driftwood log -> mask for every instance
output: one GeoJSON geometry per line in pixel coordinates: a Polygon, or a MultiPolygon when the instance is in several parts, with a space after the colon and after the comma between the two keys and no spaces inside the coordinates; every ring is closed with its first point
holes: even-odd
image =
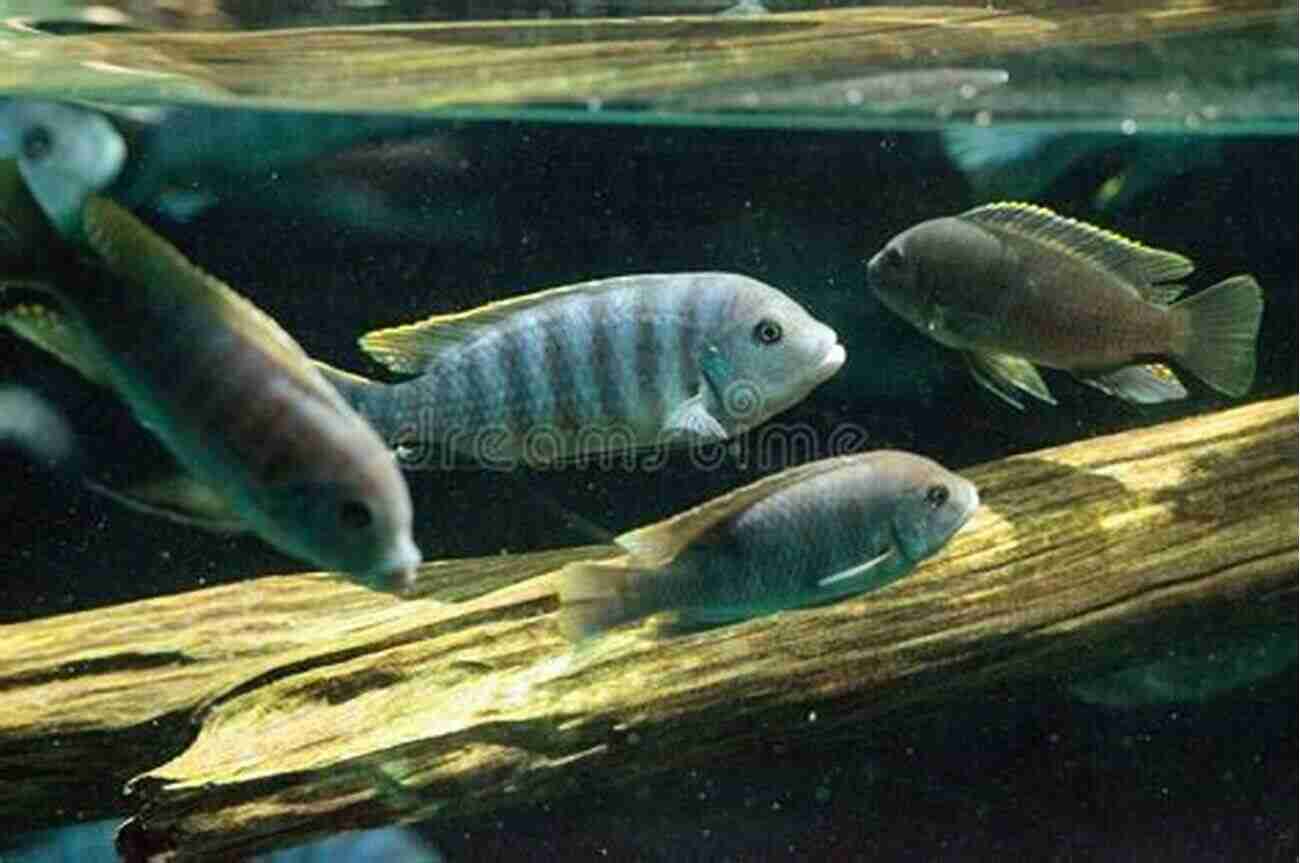
{"type": "MultiPolygon", "coordinates": [[[[753,16],[489,21],[233,32],[139,33],[15,39],[12,53],[0,56],[0,92],[65,98],[250,100],[263,105],[421,111],[462,106],[676,104],[679,97],[721,86],[756,86],[767,92],[786,83],[849,78],[885,68],[933,68],[1048,49],[1151,43],[1152,39],[1255,27],[1287,33],[1296,20],[1293,6],[1273,0],[1155,0],[1065,4],[1031,1],[1014,8],[993,8],[984,0],[963,0],[942,5],[836,9],[753,16]]],[[[1200,80],[1221,71],[1194,50],[1177,71],[1200,80]]],[[[1147,131],[1161,119],[1126,102],[1124,110],[1147,131]]],[[[1174,129],[1182,130],[1186,106],[1166,111],[1174,129]]],[[[1174,69],[1176,45],[1161,47],[1161,64],[1174,69]]],[[[1136,73],[1132,55],[1122,57],[1120,75],[1127,80],[1136,73]]],[[[1215,105],[1226,120],[1237,111],[1231,100],[1215,105]]],[[[1166,108],[1161,88],[1154,110],[1166,108]]],[[[1103,99],[1115,102],[1114,81],[1103,99]]]]}
{"type": "Polygon", "coordinates": [[[1156,654],[1179,633],[1295,621],[1297,578],[1297,398],[1289,397],[1015,457],[962,472],[979,485],[985,505],[943,553],[897,584],[855,600],[676,638],[661,637],[652,624],[616,633],[576,651],[557,635],[549,573],[566,561],[618,553],[607,546],[428,564],[421,573],[422,598],[402,602],[324,575],[284,576],[0,627],[0,818],[31,825],[33,813],[55,822],[119,812],[134,812],[120,839],[129,860],[174,850],[177,860],[237,857],[337,830],[425,817],[471,815],[505,805],[568,795],[588,784],[627,782],[743,749],[757,736],[797,736],[865,720],[885,721],[903,709],[1030,677],[1086,675],[1156,654]]]}

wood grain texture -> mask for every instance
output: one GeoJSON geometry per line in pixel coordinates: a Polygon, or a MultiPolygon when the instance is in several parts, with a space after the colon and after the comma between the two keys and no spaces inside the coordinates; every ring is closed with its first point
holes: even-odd
{"type": "Polygon", "coordinates": [[[753,738],[819,733],[850,722],[891,721],[904,711],[1025,678],[1084,676],[1157,654],[1181,633],[1294,621],[1297,566],[1297,398],[1291,397],[1010,458],[963,472],[980,486],[984,506],[939,556],[896,584],[858,599],[682,637],[664,639],[652,625],[621,631],[575,651],[558,636],[549,572],[569,560],[614,554],[609,546],[432,564],[421,573],[425,598],[402,603],[323,576],[285,576],[0,628],[0,764],[11,781],[0,812],[11,817],[28,805],[92,811],[94,797],[133,773],[123,806],[136,813],[121,837],[130,860],[166,850],[180,860],[236,857],[332,831],[424,817],[469,815],[706,762],[752,745],[753,738]]]}
{"type": "Polygon", "coordinates": [[[440,600],[457,601],[562,566],[566,561],[611,555],[613,549],[597,546],[531,554],[436,562],[422,568],[416,593],[429,598],[406,601],[363,589],[332,575],[271,576],[237,584],[0,627],[0,774],[6,778],[0,800],[0,823],[11,821],[27,828],[125,811],[120,792],[127,779],[183,750],[193,737],[192,718],[202,706],[280,666],[290,667],[301,658],[329,655],[342,659],[354,654],[353,636],[373,645],[376,638],[393,644],[420,638],[425,623],[441,614],[440,600]]]}
{"type": "Polygon", "coordinates": [[[1158,38],[1256,26],[1293,27],[1294,7],[1264,0],[1228,0],[1160,3],[1023,4],[1018,8],[991,8],[983,2],[928,6],[878,6],[739,17],[652,17],[625,19],[541,19],[231,32],[121,34],[23,40],[0,66],[0,89],[10,92],[107,99],[175,98],[238,99],[283,106],[408,110],[475,105],[661,103],[705,88],[796,79],[804,83],[885,68],[941,66],[1050,48],[1142,43],[1158,38]]]}

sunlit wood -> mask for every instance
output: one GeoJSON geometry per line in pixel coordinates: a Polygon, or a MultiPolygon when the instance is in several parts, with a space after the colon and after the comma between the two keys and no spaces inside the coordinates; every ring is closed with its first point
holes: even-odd
{"type": "Polygon", "coordinates": [[[855,600],[682,637],[663,638],[652,625],[621,631],[576,652],[557,634],[549,572],[567,560],[614,553],[608,546],[431,564],[422,572],[423,599],[401,602],[322,576],[277,577],[0,628],[0,761],[8,778],[0,814],[11,819],[47,811],[52,819],[115,809],[137,813],[123,835],[134,860],[161,848],[183,861],[242,855],[328,831],[424,817],[470,815],[707,762],[764,738],[799,737],[853,722],[890,721],[906,709],[1029,678],[1079,676],[1158,653],[1181,632],[1294,621],[1297,566],[1297,398],[1290,397],[1006,459],[963,472],[980,486],[984,506],[943,553],[894,586],[855,600]],[[133,774],[126,800],[112,796],[133,774]]]}
{"type": "Polygon", "coordinates": [[[922,68],[983,61],[1047,48],[1139,44],[1158,38],[1263,25],[1294,32],[1295,6],[1271,2],[1166,2],[1008,5],[976,3],[939,6],[882,6],[734,17],[703,16],[468,22],[236,32],[118,34],[15,41],[0,58],[0,90],[92,98],[236,98],[268,104],[339,108],[412,110],[469,105],[660,103],[706,88],[754,82],[825,80],[883,67],[922,68]]]}

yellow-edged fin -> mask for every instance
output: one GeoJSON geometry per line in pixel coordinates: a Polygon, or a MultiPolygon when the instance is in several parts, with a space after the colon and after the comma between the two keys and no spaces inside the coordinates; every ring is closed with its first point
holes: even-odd
{"type": "Polygon", "coordinates": [[[687,545],[718,523],[778,491],[818,475],[839,469],[864,456],[858,455],[832,458],[812,462],[769,476],[665,520],[618,536],[614,542],[628,551],[636,568],[648,568],[661,566],[671,560],[687,545]]]}
{"type": "Polygon", "coordinates": [[[1023,410],[1023,405],[1015,395],[1017,389],[1051,405],[1058,404],[1032,363],[1027,360],[1007,354],[984,351],[969,351],[966,355],[972,374],[981,385],[1014,407],[1023,410]]]}
{"type": "Polygon", "coordinates": [[[1183,290],[1183,286],[1159,284],[1184,277],[1193,271],[1194,265],[1188,258],[1172,252],[1151,248],[1113,232],[1079,221],[1061,216],[1044,207],[1025,203],[1003,202],[978,207],[961,214],[959,218],[992,230],[1005,232],[1058,249],[1064,253],[1084,259],[1119,276],[1148,301],[1164,304],[1172,302],[1183,290]]]}
{"type": "Polygon", "coordinates": [[[417,322],[373,331],[361,336],[358,343],[366,354],[392,371],[401,374],[417,374],[426,370],[444,350],[474,339],[505,318],[562,296],[586,292],[594,294],[607,290],[612,280],[603,279],[558,287],[497,301],[466,311],[433,316],[417,322]]]}
{"type": "Polygon", "coordinates": [[[1187,396],[1187,392],[1173,371],[1164,364],[1154,363],[1096,372],[1075,371],[1075,376],[1080,380],[1110,395],[1137,404],[1155,404],[1182,399],[1187,396]]]}
{"type": "MultiPolygon", "coordinates": [[[[0,312],[0,324],[28,342],[45,351],[77,371],[92,382],[112,388],[110,377],[93,346],[80,335],[74,323],[56,310],[35,303],[25,303],[0,312]]],[[[3,287],[19,286],[24,288],[41,289],[39,284],[12,285],[6,282],[3,287]]]]}
{"type": "Polygon", "coordinates": [[[108,270],[140,290],[155,294],[161,293],[167,302],[181,301],[205,306],[221,321],[270,353],[306,391],[314,392],[336,406],[346,407],[342,397],[326,383],[301,347],[268,315],[224,283],[194,265],[172,246],[112,201],[96,195],[87,198],[82,214],[82,232],[91,251],[98,255],[108,270]]]}

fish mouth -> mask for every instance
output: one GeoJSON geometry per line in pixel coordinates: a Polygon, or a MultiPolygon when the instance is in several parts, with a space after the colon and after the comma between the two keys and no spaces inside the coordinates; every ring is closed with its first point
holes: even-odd
{"type": "Polygon", "coordinates": [[[842,367],[846,360],[846,351],[842,345],[837,342],[831,346],[814,371],[814,375],[819,383],[829,379],[842,367]]]}
{"type": "Polygon", "coordinates": [[[407,539],[387,557],[383,563],[372,571],[373,579],[378,590],[404,597],[410,596],[416,585],[416,580],[419,567],[422,562],[422,555],[412,540],[407,539]]]}
{"type": "Polygon", "coordinates": [[[953,536],[964,527],[979,508],[981,503],[978,490],[973,483],[966,481],[958,486],[957,493],[960,497],[961,511],[962,515],[952,533],[953,536]]]}
{"type": "Polygon", "coordinates": [[[966,514],[962,516],[962,526],[966,523],[979,507],[979,489],[976,489],[974,482],[967,480],[961,489],[962,499],[962,512],[966,514]]]}

